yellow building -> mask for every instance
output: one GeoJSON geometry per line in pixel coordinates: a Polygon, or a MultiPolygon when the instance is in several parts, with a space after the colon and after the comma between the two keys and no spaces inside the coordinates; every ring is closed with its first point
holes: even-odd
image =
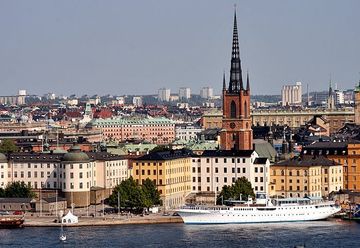
{"type": "Polygon", "coordinates": [[[318,142],[305,147],[303,149],[302,153],[305,155],[312,155],[310,156],[319,155],[324,155],[329,159],[335,161],[343,166],[343,184],[342,189],[348,190],[359,191],[360,189],[360,143],[357,141],[353,141],[349,142],[318,142]]]}
{"type": "Polygon", "coordinates": [[[161,197],[163,204],[166,209],[172,208],[176,208],[184,204],[186,196],[191,192],[191,153],[186,150],[172,150],[170,151],[154,152],[138,158],[133,162],[132,174],[134,179],[140,185],[148,178],[152,180],[156,185],[161,197]]]}
{"type": "Polygon", "coordinates": [[[303,156],[280,162],[270,166],[270,192],[271,196],[296,197],[303,197],[307,196],[314,197],[327,197],[332,192],[342,189],[343,183],[343,174],[342,165],[338,163],[328,159],[323,156],[303,156]]]}

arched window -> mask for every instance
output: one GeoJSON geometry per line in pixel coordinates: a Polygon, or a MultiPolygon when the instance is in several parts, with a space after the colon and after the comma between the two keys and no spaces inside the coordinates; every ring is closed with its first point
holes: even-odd
{"type": "Polygon", "coordinates": [[[230,118],[236,118],[236,105],[234,101],[232,101],[230,107],[230,118]]]}

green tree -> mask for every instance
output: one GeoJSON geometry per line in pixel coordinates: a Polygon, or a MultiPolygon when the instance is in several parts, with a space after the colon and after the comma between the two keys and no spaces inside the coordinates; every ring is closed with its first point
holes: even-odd
{"type": "Polygon", "coordinates": [[[17,181],[15,182],[13,182],[7,185],[4,191],[5,193],[5,197],[22,198],[31,198],[35,196],[36,195],[32,192],[30,187],[22,181],[23,182],[17,181]]]}
{"type": "Polygon", "coordinates": [[[2,188],[0,188],[0,198],[3,197],[5,197],[5,190],[2,188]]]}
{"type": "Polygon", "coordinates": [[[129,179],[123,181],[118,185],[114,188],[112,195],[110,195],[109,200],[109,204],[112,206],[118,206],[118,193],[119,191],[120,199],[120,206],[133,209],[131,208],[142,208],[144,207],[145,197],[143,192],[140,186],[138,186],[131,176],[129,179]]]}
{"type": "Polygon", "coordinates": [[[145,201],[144,205],[148,208],[154,205],[159,205],[160,203],[160,194],[156,187],[156,186],[153,181],[152,181],[148,178],[147,178],[142,185],[142,190],[145,196],[145,201]]]}
{"type": "Polygon", "coordinates": [[[224,201],[230,199],[240,199],[240,195],[241,195],[245,198],[242,198],[247,200],[248,196],[254,197],[255,195],[251,184],[247,179],[246,177],[240,177],[242,178],[238,178],[232,186],[228,186],[226,185],[223,187],[219,197],[217,200],[217,204],[221,204],[221,201],[224,200],[224,201]]]}
{"type": "Polygon", "coordinates": [[[15,145],[14,141],[13,141],[9,139],[5,139],[1,141],[0,146],[0,153],[8,154],[9,153],[16,152],[18,149],[19,148],[15,145]]]}

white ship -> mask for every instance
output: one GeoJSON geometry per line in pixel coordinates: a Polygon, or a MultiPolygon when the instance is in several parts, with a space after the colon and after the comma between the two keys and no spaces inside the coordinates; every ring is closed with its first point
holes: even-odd
{"type": "Polygon", "coordinates": [[[263,201],[256,200],[258,204],[247,203],[235,206],[217,206],[189,205],[183,207],[177,211],[182,218],[185,224],[228,224],[251,223],[283,222],[321,220],[325,219],[338,212],[342,209],[332,201],[324,201],[319,198],[286,198],[284,199],[263,199],[263,201]]]}

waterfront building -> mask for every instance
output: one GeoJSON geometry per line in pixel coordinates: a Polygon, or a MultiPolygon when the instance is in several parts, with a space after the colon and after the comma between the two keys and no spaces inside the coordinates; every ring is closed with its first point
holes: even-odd
{"type": "Polygon", "coordinates": [[[185,204],[185,199],[191,190],[191,152],[187,150],[170,150],[172,151],[153,152],[140,157],[134,160],[132,167],[132,174],[137,183],[141,185],[148,178],[154,182],[160,194],[163,204],[166,209],[173,209],[185,204]]]}
{"type": "Polygon", "coordinates": [[[295,197],[327,197],[332,192],[336,192],[343,188],[343,169],[341,164],[320,155],[321,156],[309,156],[295,157],[291,159],[276,163],[270,166],[270,196],[295,197]]]}
{"type": "Polygon", "coordinates": [[[132,174],[128,167],[128,161],[125,157],[103,152],[98,153],[88,152],[89,153],[82,152],[78,146],[74,146],[69,152],[59,151],[54,151],[50,153],[12,153],[8,159],[0,155],[1,162],[0,163],[0,187],[4,188],[9,183],[17,181],[23,181],[28,185],[35,190],[40,189],[54,189],[59,190],[66,199],[69,207],[72,202],[76,207],[83,206],[88,206],[90,203],[90,191],[97,189],[100,193],[99,197],[91,201],[98,203],[110,195],[114,187],[122,181],[127,179],[132,174]]]}
{"type": "Polygon", "coordinates": [[[260,158],[256,152],[252,150],[205,150],[201,155],[192,157],[192,184],[191,193],[200,193],[209,192],[218,194],[225,185],[231,186],[238,178],[245,177],[250,181],[255,193],[260,192],[268,192],[269,169],[270,161],[266,158],[260,158]]]}
{"type": "Polygon", "coordinates": [[[347,190],[359,191],[360,189],[360,142],[352,140],[354,141],[342,142],[318,142],[310,145],[303,148],[302,154],[311,156],[322,155],[326,156],[328,159],[332,160],[337,163],[341,164],[343,168],[343,184],[342,189],[347,190]]]}
{"type": "Polygon", "coordinates": [[[281,92],[282,98],[282,106],[301,106],[302,104],[302,86],[301,82],[296,82],[295,85],[284,85],[281,92]]]}
{"type": "Polygon", "coordinates": [[[247,75],[246,89],[244,86],[243,82],[239,46],[236,14],[235,12],[234,19],[232,51],[231,61],[230,76],[228,88],[226,87],[225,74],[223,78],[223,112],[222,129],[220,135],[220,145],[223,150],[253,150],[253,135],[251,127],[250,98],[250,90],[249,75],[247,75]]]}
{"type": "Polygon", "coordinates": [[[190,99],[191,95],[191,89],[188,87],[181,87],[179,90],[179,98],[180,100],[184,100],[185,98],[185,100],[190,99]]]}
{"type": "Polygon", "coordinates": [[[90,126],[97,129],[101,129],[103,135],[106,140],[114,140],[122,142],[134,140],[145,141],[157,144],[167,144],[172,143],[175,139],[175,122],[169,119],[165,118],[155,118],[133,119],[127,119],[117,117],[119,118],[99,119],[94,119],[90,124],[90,126]]]}
{"type": "Polygon", "coordinates": [[[158,100],[161,101],[166,102],[170,101],[170,89],[164,88],[160,88],[158,91],[158,100]]]}
{"type": "Polygon", "coordinates": [[[214,94],[213,93],[213,89],[214,88],[210,87],[206,86],[208,87],[203,87],[200,91],[200,97],[204,99],[209,99],[213,98],[214,94]]]}

